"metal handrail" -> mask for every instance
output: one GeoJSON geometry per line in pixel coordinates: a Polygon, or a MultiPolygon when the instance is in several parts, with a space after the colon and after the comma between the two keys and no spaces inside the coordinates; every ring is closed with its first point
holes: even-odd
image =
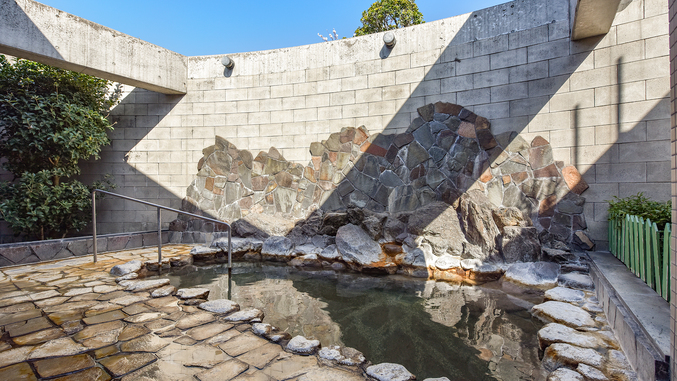
{"type": "Polygon", "coordinates": [[[93,234],[93,261],[97,263],[97,244],[96,221],[96,192],[139,203],[157,208],[158,236],[158,264],[160,269],[161,267],[162,258],[161,249],[162,245],[161,216],[161,210],[165,210],[190,216],[196,218],[227,226],[228,228],[228,268],[230,273],[232,266],[232,244],[231,240],[232,234],[232,229],[229,223],[179,210],[134,198],[106,191],[98,189],[95,189],[92,193],[92,212],[93,234]]]}

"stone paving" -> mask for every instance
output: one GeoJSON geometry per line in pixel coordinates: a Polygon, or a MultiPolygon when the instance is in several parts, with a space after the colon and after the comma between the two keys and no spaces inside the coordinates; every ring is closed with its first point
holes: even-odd
{"type": "MultiPolygon", "coordinates": [[[[92,256],[0,269],[0,325],[2,332],[0,343],[0,380],[190,380],[231,380],[244,381],[299,380],[368,380],[366,363],[342,361],[340,365],[334,353],[328,350],[322,355],[299,340],[297,349],[288,344],[295,340],[260,323],[262,311],[242,311],[228,315],[234,309],[227,303],[203,305],[209,312],[197,306],[205,300],[190,297],[206,297],[197,290],[183,299],[173,295],[174,288],[159,280],[121,281],[109,273],[112,267],[132,260],[151,261],[158,257],[155,248],[100,254],[98,263],[92,263],[92,256]],[[299,355],[290,350],[307,351],[308,355],[299,355]]],[[[162,248],[164,258],[178,257],[189,253],[191,246],[177,245],[162,248]]],[[[381,380],[374,369],[369,373],[381,380]]]]}

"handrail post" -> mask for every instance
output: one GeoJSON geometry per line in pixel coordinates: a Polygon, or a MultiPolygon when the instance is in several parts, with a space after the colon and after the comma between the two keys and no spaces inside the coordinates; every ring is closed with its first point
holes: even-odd
{"type": "Polygon", "coordinates": [[[95,199],[96,191],[95,189],[92,193],[92,213],[93,235],[93,262],[96,263],[97,261],[97,243],[96,222],[96,206],[95,199]]]}
{"type": "Polygon", "coordinates": [[[158,206],[157,211],[157,221],[158,225],[157,229],[158,235],[158,265],[161,272],[162,266],[162,256],[161,252],[162,244],[162,236],[161,227],[162,229],[161,220],[161,210],[158,206]]]}
{"type": "Polygon", "coordinates": [[[228,268],[229,274],[231,273],[232,269],[232,250],[231,233],[231,229],[229,224],[228,227],[228,268]]]}

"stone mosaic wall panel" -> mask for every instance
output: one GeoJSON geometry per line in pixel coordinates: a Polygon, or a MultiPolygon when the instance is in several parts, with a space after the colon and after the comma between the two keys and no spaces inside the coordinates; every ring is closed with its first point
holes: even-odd
{"type": "Polygon", "coordinates": [[[218,136],[215,144],[204,149],[197,176],[188,189],[182,209],[196,213],[203,213],[231,222],[252,214],[262,214],[284,218],[291,222],[307,218],[316,209],[327,212],[358,208],[366,209],[378,213],[396,213],[416,210],[435,201],[442,201],[454,205],[463,193],[473,189],[483,192],[496,207],[517,207],[540,230],[547,230],[560,241],[575,243],[589,249],[594,245],[585,234],[586,224],[583,210],[585,199],[581,195],[588,187],[576,168],[553,160],[552,149],[548,141],[539,136],[528,142],[513,131],[493,136],[490,121],[456,104],[439,102],[418,108],[419,117],[414,120],[404,134],[370,134],[366,127],[346,128],[322,141],[310,144],[311,160],[306,166],[288,161],[273,147],[254,156],[250,151],[240,149],[218,136]]]}

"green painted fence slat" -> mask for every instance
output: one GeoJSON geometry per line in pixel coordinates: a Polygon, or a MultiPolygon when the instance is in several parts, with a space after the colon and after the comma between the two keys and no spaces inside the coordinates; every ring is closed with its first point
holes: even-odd
{"type": "Polygon", "coordinates": [[[654,288],[660,295],[662,288],[661,286],[662,282],[661,271],[661,267],[662,263],[660,259],[660,253],[658,249],[658,228],[656,224],[652,222],[652,251],[654,263],[655,276],[656,284],[654,288]]]}
{"type": "Polygon", "coordinates": [[[644,249],[644,239],[645,241],[643,225],[644,227],[644,219],[640,217],[637,217],[637,223],[638,241],[637,245],[639,260],[639,268],[640,278],[646,283],[646,265],[644,249]]]}
{"type": "Polygon", "coordinates": [[[662,289],[662,294],[663,298],[669,301],[670,281],[669,260],[670,256],[670,250],[671,224],[666,224],[664,231],[663,244],[663,264],[662,268],[663,272],[662,289]]]}
{"type": "Polygon", "coordinates": [[[655,284],[654,281],[654,277],[653,264],[651,250],[651,220],[647,218],[645,222],[644,228],[645,232],[645,248],[646,262],[646,266],[647,272],[646,270],[647,284],[653,289],[655,284]]]}

